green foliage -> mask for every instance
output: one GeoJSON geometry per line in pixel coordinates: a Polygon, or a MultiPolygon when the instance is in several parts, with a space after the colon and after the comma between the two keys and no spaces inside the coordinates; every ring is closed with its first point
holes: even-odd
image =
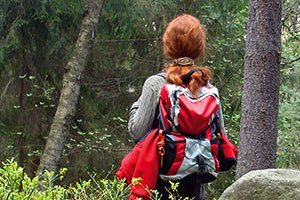
{"type": "MultiPolygon", "coordinates": [[[[141,178],[134,178],[129,186],[124,179],[119,181],[115,176],[113,179],[107,179],[107,177],[103,179],[98,179],[94,174],[88,181],[80,181],[66,187],[56,184],[62,180],[67,169],[61,169],[58,175],[56,175],[52,172],[47,171],[39,177],[30,178],[25,172],[23,168],[19,167],[15,161],[12,159],[2,163],[2,168],[0,168],[0,198],[8,200],[24,200],[28,199],[43,200],[50,200],[54,199],[67,200],[110,200],[121,200],[128,199],[130,195],[130,188],[135,185],[140,184],[141,178]]],[[[180,184],[171,182],[170,194],[169,199],[176,200],[189,200],[189,198],[183,198],[178,195],[177,189],[180,184]]],[[[153,191],[148,191],[152,193],[151,200],[160,200],[160,194],[155,190],[153,191]]]]}
{"type": "Polygon", "coordinates": [[[279,117],[278,124],[279,128],[278,147],[278,156],[277,160],[279,168],[295,168],[300,169],[300,161],[299,157],[300,153],[300,118],[299,114],[300,110],[300,101],[299,88],[293,88],[282,86],[281,89],[282,95],[284,95],[280,104],[279,117]]]}
{"type": "Polygon", "coordinates": [[[14,200],[37,199],[37,200],[48,199],[66,199],[68,194],[68,190],[60,186],[53,184],[57,177],[53,177],[53,173],[47,172],[46,171],[45,175],[50,178],[45,179],[39,183],[40,180],[39,177],[35,177],[32,179],[25,173],[23,168],[18,167],[17,163],[12,160],[8,160],[6,163],[2,163],[3,167],[0,170],[0,199],[14,200]],[[43,190],[40,190],[42,186],[43,190]]]}
{"type": "Polygon", "coordinates": [[[179,182],[175,183],[171,181],[170,180],[170,184],[171,186],[169,190],[169,196],[168,198],[172,200],[188,200],[191,198],[185,197],[187,198],[180,197],[178,193],[179,182]]]}
{"type": "MultiPolygon", "coordinates": [[[[125,179],[120,181],[116,178],[112,180],[105,179],[97,180],[93,177],[87,181],[76,182],[73,186],[64,187],[54,183],[62,180],[66,169],[60,170],[60,174],[56,175],[52,172],[47,171],[40,177],[35,177],[31,179],[24,171],[24,169],[18,166],[16,162],[13,159],[1,164],[4,166],[0,170],[0,199],[15,200],[35,199],[37,200],[58,199],[65,200],[70,199],[79,200],[88,199],[119,200],[128,198],[129,194],[129,186],[125,183],[125,179]]],[[[138,184],[138,180],[136,180],[134,184],[138,184]]]]}
{"type": "Polygon", "coordinates": [[[39,156],[44,146],[55,110],[59,95],[59,87],[63,72],[63,64],[68,60],[68,56],[71,51],[79,29],[82,10],[85,0],[76,1],[72,0],[61,1],[57,0],[45,1],[15,0],[5,0],[0,2],[0,44],[0,86],[1,90],[0,105],[0,124],[4,124],[0,128],[0,133],[1,141],[7,141],[8,144],[0,144],[0,146],[9,146],[9,149],[1,152],[0,156],[2,160],[11,156],[18,157],[17,153],[19,133],[22,133],[25,142],[23,147],[25,152],[25,166],[31,177],[34,172],[39,156]],[[23,81],[24,88],[21,93],[21,81],[23,81]]]}
{"type": "Polygon", "coordinates": [[[277,166],[281,168],[293,168],[300,169],[300,160],[299,156],[300,152],[300,119],[299,115],[300,111],[300,72],[300,49],[299,40],[300,36],[299,23],[296,19],[299,18],[299,8],[300,2],[298,1],[285,0],[283,3],[283,15],[282,22],[283,26],[282,31],[282,51],[281,72],[279,112],[278,121],[278,149],[277,166]]]}
{"type": "Polygon", "coordinates": [[[278,135],[278,159],[277,157],[278,166],[282,168],[300,168],[300,161],[299,157],[300,151],[300,115],[299,117],[300,109],[300,90],[299,86],[300,82],[300,62],[296,63],[293,63],[293,68],[287,68],[282,70],[282,82],[280,90],[280,101],[278,122],[278,126],[279,130],[278,135]]]}

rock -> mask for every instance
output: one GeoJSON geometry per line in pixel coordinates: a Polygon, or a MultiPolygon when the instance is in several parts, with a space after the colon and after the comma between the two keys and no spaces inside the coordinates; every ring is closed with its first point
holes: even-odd
{"type": "Polygon", "coordinates": [[[300,171],[296,170],[286,169],[266,169],[264,170],[260,170],[252,171],[246,174],[239,179],[224,191],[219,200],[300,200],[300,171]]]}

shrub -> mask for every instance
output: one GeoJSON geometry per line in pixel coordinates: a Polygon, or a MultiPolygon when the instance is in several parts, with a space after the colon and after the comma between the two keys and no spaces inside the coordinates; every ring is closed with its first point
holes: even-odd
{"type": "MultiPolygon", "coordinates": [[[[115,177],[111,179],[106,178],[97,180],[94,174],[89,180],[76,182],[76,184],[65,187],[56,183],[57,183],[63,179],[66,169],[61,169],[57,175],[52,172],[46,171],[41,176],[37,176],[31,179],[24,171],[24,169],[18,166],[17,162],[12,159],[2,163],[2,168],[0,168],[0,199],[7,200],[84,200],[121,200],[128,199],[130,194],[130,185],[126,184],[125,179],[119,180],[115,177]]],[[[170,194],[169,199],[178,200],[188,200],[188,198],[183,198],[178,195],[177,191],[178,183],[171,183],[170,194]]],[[[151,200],[159,200],[161,195],[156,191],[151,191],[153,195],[152,194],[151,200]]],[[[140,178],[132,180],[132,185],[139,184],[140,178]]]]}
{"type": "Polygon", "coordinates": [[[56,175],[52,172],[46,171],[42,176],[31,178],[24,172],[24,169],[18,166],[17,162],[12,159],[2,163],[3,166],[0,170],[0,199],[11,200],[54,200],[58,199],[63,200],[71,199],[78,200],[94,199],[101,200],[115,200],[128,199],[129,193],[129,187],[124,180],[119,181],[116,177],[112,180],[105,179],[97,180],[93,177],[87,181],[81,181],[67,187],[65,187],[54,183],[63,179],[63,175],[67,169],[63,169],[56,175]]]}

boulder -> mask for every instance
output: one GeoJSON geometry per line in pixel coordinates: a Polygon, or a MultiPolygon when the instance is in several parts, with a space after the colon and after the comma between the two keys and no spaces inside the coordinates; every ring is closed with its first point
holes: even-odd
{"type": "Polygon", "coordinates": [[[282,169],[266,169],[264,170],[258,170],[252,171],[246,174],[239,179],[224,191],[219,200],[300,200],[300,170],[282,169]]]}

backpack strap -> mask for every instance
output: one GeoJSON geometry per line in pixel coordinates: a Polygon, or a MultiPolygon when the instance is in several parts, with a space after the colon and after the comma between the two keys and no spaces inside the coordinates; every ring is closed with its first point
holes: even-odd
{"type": "Polygon", "coordinates": [[[159,72],[161,73],[157,73],[156,75],[162,77],[166,79],[166,72],[159,72]]]}
{"type": "Polygon", "coordinates": [[[200,183],[198,176],[197,178],[195,188],[195,195],[194,193],[195,197],[195,200],[203,200],[207,199],[205,197],[205,185],[200,183]]]}
{"type": "Polygon", "coordinates": [[[194,69],[188,72],[182,79],[183,84],[185,85],[189,85],[190,80],[190,76],[195,72],[197,71],[201,71],[202,73],[202,80],[204,78],[204,74],[202,70],[198,68],[194,69]]]}

